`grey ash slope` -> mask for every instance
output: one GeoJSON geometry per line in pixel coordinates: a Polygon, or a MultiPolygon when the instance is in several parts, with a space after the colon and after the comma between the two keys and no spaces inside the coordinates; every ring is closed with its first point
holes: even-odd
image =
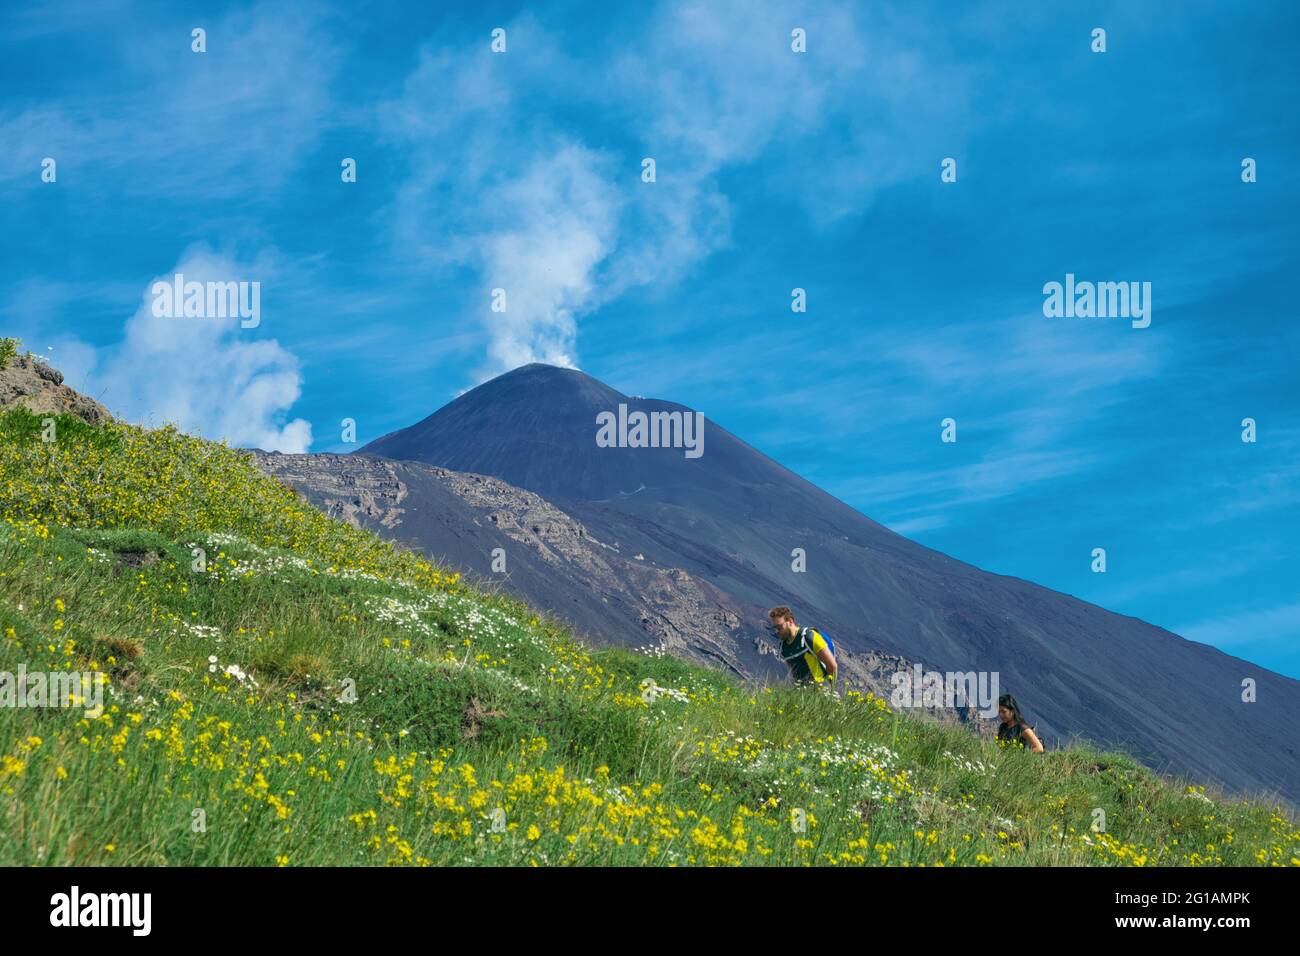
{"type": "MultiPolygon", "coordinates": [[[[422,421],[365,445],[360,454],[490,476],[539,495],[622,556],[639,554],[655,567],[679,569],[749,613],[782,600],[826,628],[851,655],[892,654],[942,670],[999,671],[1003,690],[1014,691],[1049,738],[1085,737],[1105,746],[1127,750],[1155,768],[1220,782],[1230,790],[1278,793],[1300,801],[1300,683],[1140,621],[1015,578],[993,575],[902,538],[804,480],[712,423],[707,424],[704,456],[688,460],[680,449],[614,449],[595,446],[596,414],[624,404],[644,410],[684,410],[674,403],[630,398],[577,371],[531,364],[481,385],[422,421]],[[807,550],[808,571],[797,575],[789,569],[793,547],[807,550]],[[1241,681],[1250,676],[1258,684],[1258,703],[1241,703],[1241,681]]],[[[762,616],[742,621],[737,633],[758,634],[762,616]]]]}
{"type": "Polygon", "coordinates": [[[500,585],[537,608],[561,618],[594,640],[634,647],[662,646],[674,653],[725,668],[740,676],[776,675],[774,660],[764,660],[752,642],[741,641],[741,614],[752,615],[753,609],[730,607],[731,602],[708,585],[676,570],[649,566],[596,539],[577,521],[539,496],[492,478],[424,465],[359,455],[254,453],[259,468],[295,488],[325,514],[371,530],[419,550],[490,587],[500,585]],[[504,550],[506,574],[493,574],[493,551],[504,550]]]}
{"type": "MultiPolygon", "coordinates": [[[[632,647],[654,647],[758,681],[783,679],[786,670],[754,635],[753,621],[760,620],[765,608],[743,602],[678,567],[660,565],[596,538],[582,523],[537,495],[496,479],[420,464],[359,455],[254,453],[259,468],[294,488],[327,515],[379,533],[464,572],[487,587],[499,586],[561,619],[589,639],[632,647]],[[493,551],[505,551],[506,574],[493,573],[493,551]]],[[[857,683],[883,693],[889,685],[887,675],[906,662],[876,654],[856,656],[848,665],[857,683]]]]}

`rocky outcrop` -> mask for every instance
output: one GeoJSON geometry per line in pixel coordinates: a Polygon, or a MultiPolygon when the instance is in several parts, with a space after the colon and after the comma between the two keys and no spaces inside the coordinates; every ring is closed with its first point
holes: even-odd
{"type": "Polygon", "coordinates": [[[306,495],[309,490],[311,502],[330,517],[357,526],[375,526],[391,529],[400,525],[405,509],[399,506],[408,494],[406,485],[397,477],[393,463],[342,455],[299,455],[253,450],[252,454],[259,469],[306,495]]]}
{"type": "Polygon", "coordinates": [[[0,409],[18,404],[37,414],[69,414],[92,424],[99,424],[112,420],[112,416],[102,404],[81,394],[63,383],[63,374],[38,357],[29,353],[12,358],[0,372],[0,409]]]}

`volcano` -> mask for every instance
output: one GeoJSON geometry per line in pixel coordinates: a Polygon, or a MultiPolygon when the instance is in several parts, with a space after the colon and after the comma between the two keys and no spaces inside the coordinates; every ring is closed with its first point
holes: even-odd
{"type": "MultiPolygon", "coordinates": [[[[942,672],[996,672],[1001,690],[1015,694],[1042,737],[1055,746],[1076,738],[1129,752],[1156,770],[1218,781],[1228,790],[1275,794],[1300,802],[1300,756],[1295,739],[1300,720],[1300,683],[1171,632],[1019,579],[986,572],[904,538],[810,483],[706,418],[702,455],[688,458],[681,448],[616,446],[597,442],[600,417],[620,413],[693,413],[675,402],[629,397],[579,371],[534,364],[506,373],[462,395],[426,419],[367,444],[357,455],[487,477],[534,495],[561,513],[610,556],[665,573],[655,588],[687,581],[728,623],[714,634],[719,645],[744,644],[747,652],[730,657],[732,667],[744,673],[754,662],[749,647],[763,648],[764,608],[789,603],[801,619],[831,633],[843,657],[886,665],[906,660],[942,672]],[[1243,681],[1254,681],[1255,700],[1243,700],[1243,681]]],[[[434,558],[453,552],[445,534],[414,541],[434,558]]],[[[573,624],[597,639],[620,631],[573,613],[573,624]]],[[[487,566],[487,556],[467,556],[461,548],[460,563],[487,566]]],[[[387,532],[402,540],[400,521],[387,532]]],[[[608,616],[610,602],[594,600],[608,616]]]]}

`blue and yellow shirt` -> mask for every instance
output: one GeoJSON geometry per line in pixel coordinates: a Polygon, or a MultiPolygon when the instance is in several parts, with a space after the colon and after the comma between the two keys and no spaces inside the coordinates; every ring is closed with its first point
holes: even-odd
{"type": "Polygon", "coordinates": [[[782,657],[787,664],[796,683],[818,683],[828,680],[825,670],[819,657],[820,653],[828,648],[828,643],[819,632],[809,627],[803,627],[793,642],[788,643],[783,640],[781,646],[782,657]]]}

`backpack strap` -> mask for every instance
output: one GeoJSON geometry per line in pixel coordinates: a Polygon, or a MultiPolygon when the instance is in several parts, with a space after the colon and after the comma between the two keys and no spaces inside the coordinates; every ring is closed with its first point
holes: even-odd
{"type": "MultiPolygon", "coordinates": [[[[826,670],[825,666],[815,648],[814,636],[817,632],[812,627],[803,627],[800,636],[801,651],[812,655],[817,661],[818,666],[822,670],[824,679],[828,682],[833,682],[834,678],[826,670]]],[[[834,653],[830,639],[821,634],[826,649],[833,655],[834,653]]]]}
{"type": "Polygon", "coordinates": [[[804,654],[812,650],[811,644],[808,635],[810,628],[804,626],[799,633],[798,642],[793,653],[786,654],[784,650],[784,642],[782,642],[782,648],[781,655],[783,659],[787,661],[796,660],[804,654]]]}

